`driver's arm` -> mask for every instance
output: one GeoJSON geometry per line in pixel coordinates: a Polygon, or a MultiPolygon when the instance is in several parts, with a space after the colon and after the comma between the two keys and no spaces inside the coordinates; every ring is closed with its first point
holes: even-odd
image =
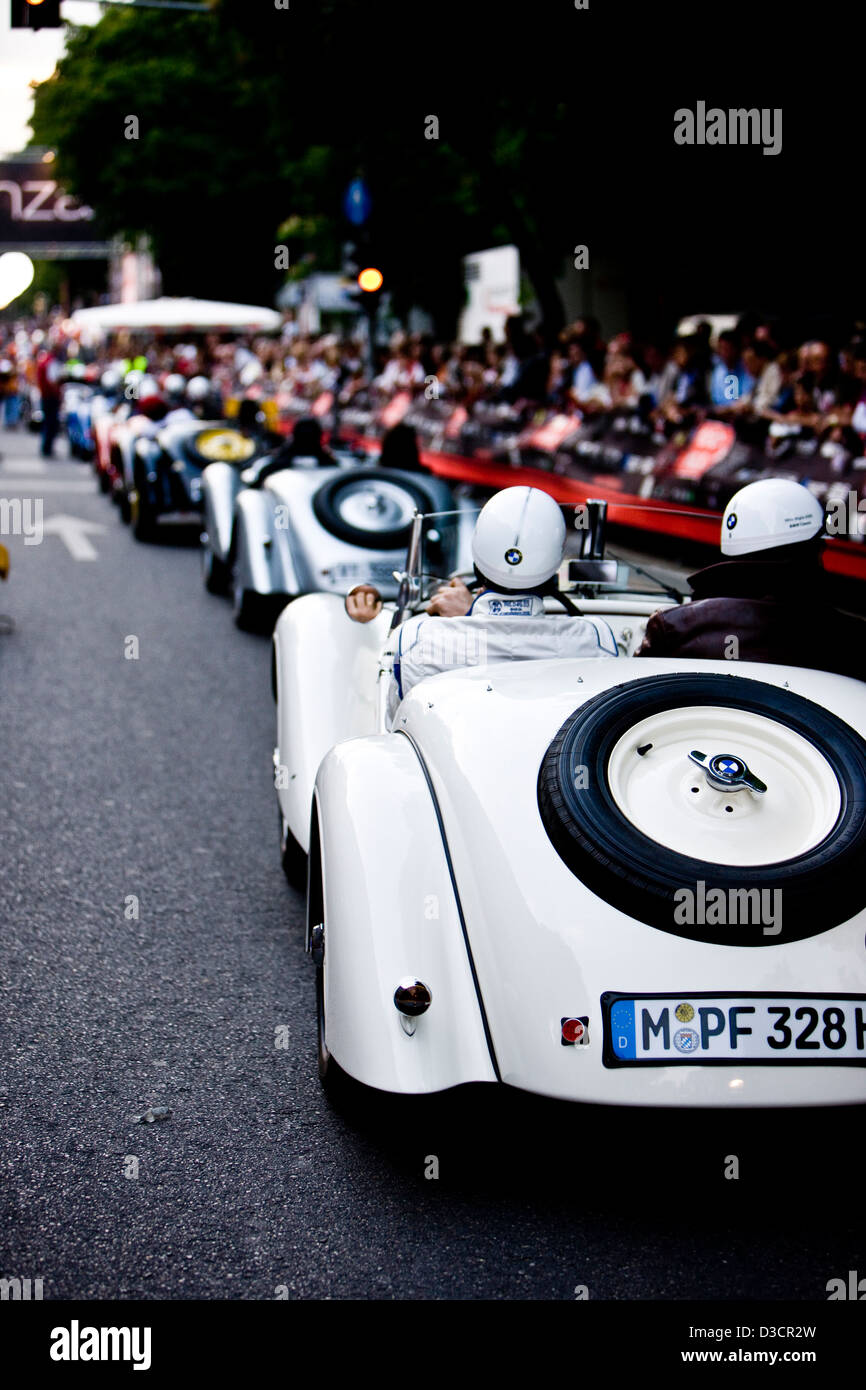
{"type": "MultiPolygon", "coordinates": [[[[454,578],[432,597],[427,607],[428,615],[450,617],[463,616],[468,612],[472,602],[472,594],[462,580],[454,578]]],[[[359,584],[349,591],[345,601],[346,612],[353,621],[366,623],[376,618],[382,610],[382,597],[373,585],[359,584]]]]}

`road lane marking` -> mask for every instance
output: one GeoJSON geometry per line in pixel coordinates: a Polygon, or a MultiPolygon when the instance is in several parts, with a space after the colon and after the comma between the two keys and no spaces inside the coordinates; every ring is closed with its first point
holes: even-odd
{"type": "MultiPolygon", "coordinates": [[[[21,474],[44,474],[48,472],[48,462],[38,459],[30,460],[20,459],[16,459],[14,463],[14,470],[21,474]]],[[[5,465],[0,471],[5,472],[5,465]]]]}
{"type": "Polygon", "coordinates": [[[92,561],[98,558],[97,552],[86,533],[103,533],[108,529],[101,523],[89,521],[83,518],[64,515],[57,515],[46,520],[43,526],[43,535],[55,534],[62,540],[73,559],[84,561],[92,561]]]}
{"type": "Polygon", "coordinates": [[[49,479],[8,477],[0,469],[0,495],[40,494],[47,492],[60,492],[87,493],[93,496],[98,496],[96,488],[89,482],[72,480],[68,481],[49,479]]]}

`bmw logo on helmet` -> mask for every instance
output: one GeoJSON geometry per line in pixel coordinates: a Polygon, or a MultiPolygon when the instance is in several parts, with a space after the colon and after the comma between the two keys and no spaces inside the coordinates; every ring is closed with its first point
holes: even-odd
{"type": "Polygon", "coordinates": [[[737,524],[737,514],[733,511],[728,517],[726,523],[728,530],[733,530],[737,524]]]}
{"type": "Polygon", "coordinates": [[[514,546],[505,552],[504,557],[507,563],[512,566],[517,565],[522,562],[523,556],[521,551],[514,546]]]}

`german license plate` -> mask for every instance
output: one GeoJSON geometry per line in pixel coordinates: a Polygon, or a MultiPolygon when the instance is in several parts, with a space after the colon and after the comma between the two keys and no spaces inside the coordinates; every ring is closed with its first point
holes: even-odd
{"type": "Polygon", "coordinates": [[[630,995],[610,992],[602,996],[604,1031],[603,1062],[607,1066],[698,1064],[866,1064],[866,995],[728,994],[630,995]]]}
{"type": "Polygon", "coordinates": [[[373,563],[343,563],[332,566],[329,572],[332,579],[339,583],[355,584],[360,583],[367,583],[383,586],[390,585],[395,586],[394,571],[394,564],[371,562],[373,563]]]}

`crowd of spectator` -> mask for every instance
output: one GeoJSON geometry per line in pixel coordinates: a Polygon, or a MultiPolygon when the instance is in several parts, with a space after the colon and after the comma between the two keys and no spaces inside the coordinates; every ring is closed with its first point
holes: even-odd
{"type": "Polygon", "coordinates": [[[639,413],[656,433],[667,437],[711,417],[729,422],[743,439],[761,447],[769,437],[794,430],[862,454],[866,437],[866,325],[855,325],[837,341],[786,341],[773,321],[745,314],[734,327],[715,333],[708,322],[699,322],[692,332],[669,341],[640,341],[626,331],[605,341],[596,320],[585,316],[555,335],[526,325],[522,317],[508,318],[501,343],[486,329],[479,344],[443,343],[424,333],[395,332],[386,346],[376,347],[372,367],[364,339],[347,334],[304,335],[288,313],[279,337],[203,335],[188,343],[113,337],[97,348],[82,345],[59,311],[36,323],[23,320],[0,324],[0,395],[6,427],[16,424],[29,391],[53,388],[50,378],[86,368],[90,374],[113,361],[144,366],[158,380],[169,374],[208,377],[219,396],[280,397],[308,403],[328,391],[342,410],[362,401],[376,405],[400,392],[472,408],[481,403],[527,419],[543,410],[589,418],[622,411],[639,413]],[[46,374],[46,360],[58,365],[46,374]]]}

